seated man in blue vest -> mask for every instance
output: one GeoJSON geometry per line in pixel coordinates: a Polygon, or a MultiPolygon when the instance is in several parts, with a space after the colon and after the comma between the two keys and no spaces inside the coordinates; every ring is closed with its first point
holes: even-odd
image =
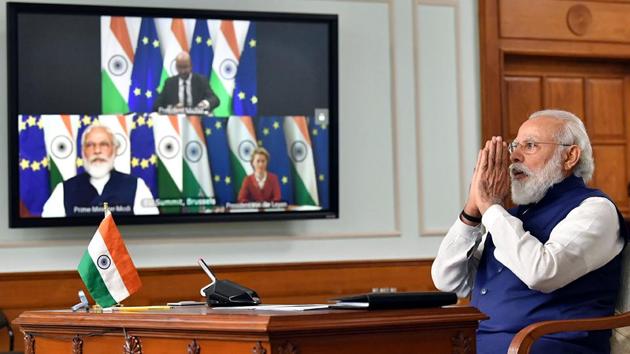
{"type": "MultiPolygon", "coordinates": [[[[593,173],[594,167],[591,145],[583,123],[575,115],[564,111],[548,110],[534,113],[521,126],[515,141],[507,145],[500,137],[494,137],[480,150],[465,207],[443,240],[432,268],[433,281],[439,290],[456,292],[460,297],[471,295],[471,303],[491,318],[481,322],[477,334],[477,354],[505,353],[515,333],[533,322],[612,315],[620,286],[621,252],[628,236],[624,220],[610,198],[600,191],[586,186],[593,173]],[[502,204],[511,190],[512,201],[518,206],[506,210],[502,204]]],[[[544,336],[533,345],[532,353],[609,353],[610,331],[560,333],[544,336]]]]}
{"type": "Polygon", "coordinates": [[[112,131],[107,127],[100,125],[92,125],[85,130],[82,136],[82,150],[85,172],[77,175],[57,185],[43,208],[42,217],[88,216],[103,215],[103,203],[108,202],[112,213],[116,215],[127,214],[143,215],[158,214],[159,212],[153,201],[153,195],[142,179],[114,170],[114,161],[118,145],[112,131]]]}

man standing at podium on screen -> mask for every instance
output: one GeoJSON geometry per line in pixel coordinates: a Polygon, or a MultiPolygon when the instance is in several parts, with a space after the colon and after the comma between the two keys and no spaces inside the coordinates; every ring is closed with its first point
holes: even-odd
{"type": "MultiPolygon", "coordinates": [[[[592,148],[583,123],[575,115],[564,111],[548,110],[534,113],[522,124],[514,141],[508,145],[499,137],[493,137],[479,153],[465,207],[443,240],[432,268],[432,276],[438,290],[455,292],[461,297],[471,295],[471,304],[489,316],[489,320],[481,321],[477,334],[477,354],[506,353],[511,340],[518,331],[534,322],[608,316],[613,314],[620,285],[621,267],[621,253],[628,237],[625,221],[609,197],[599,190],[585,186],[594,172],[592,148]],[[510,190],[510,179],[512,200],[517,206],[506,210],[503,204],[510,190]]],[[[610,353],[610,331],[560,333],[544,336],[534,343],[531,353],[610,353]]]]}
{"type": "Polygon", "coordinates": [[[82,150],[85,172],[71,178],[56,186],[43,208],[42,217],[88,216],[103,215],[103,202],[108,202],[112,213],[119,215],[127,214],[138,215],[150,215],[159,213],[150,190],[142,179],[116,171],[114,165],[118,145],[113,133],[108,127],[100,125],[92,125],[85,130],[82,136],[82,150]]]}
{"type": "Polygon", "coordinates": [[[153,110],[158,112],[160,108],[166,109],[173,108],[199,108],[210,112],[220,104],[219,100],[209,86],[209,81],[206,77],[192,72],[192,67],[190,55],[186,52],[182,52],[176,56],[176,68],[179,74],[169,78],[165,81],[164,86],[158,98],[154,104],[153,110]]]}

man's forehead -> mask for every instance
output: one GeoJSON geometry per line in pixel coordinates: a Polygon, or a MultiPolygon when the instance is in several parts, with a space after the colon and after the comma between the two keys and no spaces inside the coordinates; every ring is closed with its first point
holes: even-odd
{"type": "Polygon", "coordinates": [[[105,128],[100,127],[96,127],[89,131],[87,136],[86,137],[86,141],[89,140],[93,140],[98,139],[102,140],[103,139],[112,140],[113,138],[107,131],[105,128]]]}
{"type": "Polygon", "coordinates": [[[191,60],[190,57],[186,56],[178,56],[176,59],[176,65],[187,65],[191,64],[191,60]]]}
{"type": "Polygon", "coordinates": [[[556,119],[545,117],[539,117],[539,118],[528,120],[523,123],[519,129],[517,139],[518,140],[522,141],[530,139],[537,140],[546,140],[554,138],[557,133],[562,126],[562,122],[556,119]]]}

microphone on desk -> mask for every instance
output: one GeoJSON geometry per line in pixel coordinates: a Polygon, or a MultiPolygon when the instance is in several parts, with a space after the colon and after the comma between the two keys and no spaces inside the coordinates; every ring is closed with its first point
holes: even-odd
{"type": "Polygon", "coordinates": [[[257,294],[254,290],[248,288],[228,280],[218,280],[203,259],[199,258],[198,263],[211,280],[211,283],[200,289],[201,295],[206,297],[206,303],[210,306],[215,307],[259,305],[261,301],[257,294]]]}
{"type": "Polygon", "coordinates": [[[80,302],[72,306],[71,309],[74,313],[80,310],[85,310],[86,312],[89,308],[89,304],[88,300],[83,291],[84,290],[79,290],[78,292],[78,296],[80,300],[80,302]]]}

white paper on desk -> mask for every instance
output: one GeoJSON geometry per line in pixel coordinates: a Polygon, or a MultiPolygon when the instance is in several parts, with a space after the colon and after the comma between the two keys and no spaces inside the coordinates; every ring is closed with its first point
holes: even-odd
{"type": "Polygon", "coordinates": [[[330,304],[299,304],[295,305],[267,305],[245,306],[216,307],[212,307],[213,310],[244,310],[267,311],[279,311],[294,312],[314,310],[325,309],[329,308],[330,304]]]}

